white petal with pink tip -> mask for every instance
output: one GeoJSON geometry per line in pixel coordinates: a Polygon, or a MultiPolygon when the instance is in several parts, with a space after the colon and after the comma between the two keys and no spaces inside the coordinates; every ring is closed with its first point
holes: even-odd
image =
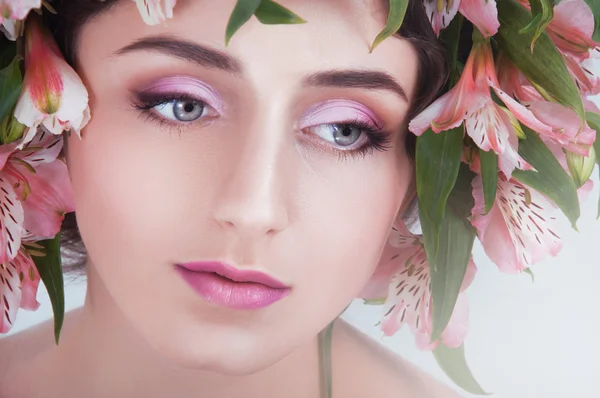
{"type": "Polygon", "coordinates": [[[521,271],[538,262],[548,255],[555,256],[561,249],[562,243],[558,234],[558,222],[555,216],[557,209],[549,200],[535,190],[526,188],[515,180],[499,179],[496,200],[489,213],[485,215],[485,208],[482,179],[478,174],[473,181],[473,196],[475,200],[472,222],[478,231],[478,236],[488,256],[504,273],[515,273],[521,271]]]}

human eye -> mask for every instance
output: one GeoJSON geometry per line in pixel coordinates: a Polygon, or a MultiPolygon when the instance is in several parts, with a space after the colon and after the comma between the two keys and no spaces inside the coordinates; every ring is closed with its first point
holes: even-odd
{"type": "Polygon", "coordinates": [[[180,93],[166,94],[163,93],[159,94],[150,94],[138,95],[133,105],[137,109],[144,115],[151,119],[158,121],[161,125],[165,123],[172,125],[177,125],[193,123],[201,120],[217,116],[216,110],[202,100],[185,93],[180,93]]]}
{"type": "Polygon", "coordinates": [[[381,128],[379,124],[370,117],[368,111],[360,105],[344,101],[331,101],[320,107],[306,117],[303,124],[309,124],[302,129],[303,132],[317,137],[345,160],[347,156],[362,157],[372,154],[374,150],[383,151],[391,148],[392,135],[381,128]],[[338,120],[343,117],[347,120],[338,120]]]}

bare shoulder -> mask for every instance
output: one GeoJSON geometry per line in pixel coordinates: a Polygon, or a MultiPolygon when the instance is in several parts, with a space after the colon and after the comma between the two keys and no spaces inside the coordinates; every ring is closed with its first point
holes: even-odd
{"type": "MultiPolygon", "coordinates": [[[[51,319],[9,336],[0,338],[0,397],[5,397],[2,387],[8,387],[11,383],[4,382],[27,370],[32,360],[42,353],[55,346],[54,333],[54,324],[52,319],[51,319]]],[[[66,314],[61,334],[71,327],[74,319],[80,311],[75,310],[66,314]]]]}
{"type": "Polygon", "coordinates": [[[460,395],[399,356],[342,320],[338,320],[334,328],[333,356],[334,386],[343,397],[352,397],[397,398],[405,397],[432,398],[460,398],[460,395]]]}
{"type": "Polygon", "coordinates": [[[20,361],[22,358],[39,348],[41,333],[38,332],[42,329],[45,329],[44,324],[41,324],[14,334],[0,338],[0,357],[3,359],[0,362],[0,374],[4,374],[6,370],[18,360],[20,361]]]}

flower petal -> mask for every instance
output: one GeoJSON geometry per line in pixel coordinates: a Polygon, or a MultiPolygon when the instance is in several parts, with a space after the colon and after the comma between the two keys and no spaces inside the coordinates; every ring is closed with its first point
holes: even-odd
{"type": "Polygon", "coordinates": [[[528,107],[538,120],[547,125],[552,127],[553,131],[538,131],[542,134],[546,136],[566,149],[572,152],[586,156],[589,154],[589,149],[594,143],[597,133],[586,124],[580,132],[580,119],[576,112],[560,104],[547,101],[529,101],[528,107]]]}
{"type": "Polygon", "coordinates": [[[473,182],[473,193],[476,203],[471,223],[478,229],[478,236],[488,257],[498,266],[501,271],[508,273],[515,273],[523,270],[543,259],[548,254],[554,256],[560,251],[562,244],[560,238],[556,233],[558,223],[554,215],[556,208],[549,200],[535,190],[525,188],[523,185],[514,180],[507,181],[503,179],[499,179],[496,201],[490,213],[484,215],[477,209],[481,209],[482,187],[481,176],[476,176],[473,182]]]}
{"type": "MultiPolygon", "coordinates": [[[[63,137],[59,135],[54,135],[41,131],[30,141],[24,145],[22,149],[15,152],[14,156],[26,162],[35,168],[39,164],[52,162],[56,160],[63,147],[63,137]]],[[[1,145],[0,149],[1,154],[2,147],[7,145],[1,145]]],[[[0,165],[2,164],[0,160],[0,165]]]]}
{"type": "Polygon", "coordinates": [[[40,280],[40,276],[34,263],[31,257],[20,250],[17,256],[11,262],[15,264],[20,276],[21,282],[20,286],[21,294],[21,299],[20,308],[31,311],[34,311],[38,309],[40,304],[36,299],[40,280]]]}
{"type": "Polygon", "coordinates": [[[498,160],[499,164],[499,168],[508,179],[512,174],[515,168],[522,170],[531,170],[534,168],[518,154],[518,137],[507,110],[506,111],[499,107],[500,118],[502,119],[507,131],[506,139],[501,141],[501,154],[498,160]]]}
{"type": "Polygon", "coordinates": [[[155,25],[160,24],[173,17],[173,12],[172,12],[177,0],[134,0],[136,3],[141,16],[145,23],[149,25],[155,25]]]}
{"type": "Polygon", "coordinates": [[[41,0],[4,0],[0,2],[0,22],[2,22],[4,18],[16,20],[20,20],[25,19],[30,10],[40,8],[42,4],[41,0]]]}
{"type": "Polygon", "coordinates": [[[419,238],[410,233],[402,221],[396,221],[392,227],[378,265],[375,271],[359,296],[366,300],[384,300],[387,296],[390,283],[393,276],[415,252],[420,249],[420,242],[419,238]]]}
{"type": "Polygon", "coordinates": [[[554,17],[548,28],[548,32],[550,36],[555,43],[561,50],[570,52],[576,55],[585,56],[588,50],[596,45],[592,38],[594,31],[594,17],[591,10],[584,0],[563,0],[554,7],[554,17]]]}
{"type": "Polygon", "coordinates": [[[16,319],[17,312],[20,306],[22,294],[20,288],[19,273],[13,261],[9,261],[5,263],[0,263],[0,297],[0,324],[0,333],[7,333],[12,327],[16,319]]]}
{"type": "MultiPolygon", "coordinates": [[[[418,115],[410,121],[408,129],[415,135],[419,136],[431,127],[433,121],[439,116],[442,111],[448,107],[448,104],[452,103],[453,97],[450,95],[451,91],[439,98],[430,105],[418,115]]],[[[449,123],[450,129],[461,124],[463,119],[456,118],[453,122],[449,123]]]]}
{"type": "Polygon", "coordinates": [[[457,348],[462,345],[468,333],[469,327],[469,304],[467,295],[465,293],[461,293],[458,297],[454,310],[446,328],[442,334],[441,341],[442,339],[443,344],[451,348],[457,348]]]}
{"type": "Polygon", "coordinates": [[[593,72],[598,69],[598,51],[590,51],[590,56],[582,60],[581,60],[566,51],[562,53],[569,71],[580,91],[586,95],[594,95],[600,93],[600,78],[593,72]]]}
{"type": "Polygon", "coordinates": [[[506,127],[502,121],[498,112],[497,113],[496,105],[492,103],[491,99],[482,107],[472,114],[468,115],[465,121],[465,126],[467,134],[471,137],[477,146],[485,151],[492,150],[497,153],[501,152],[498,140],[498,135],[507,136],[506,127]]]}
{"type": "MultiPolygon", "coordinates": [[[[418,348],[425,350],[431,350],[437,347],[439,340],[431,343],[432,319],[432,301],[429,268],[424,248],[421,244],[419,249],[393,277],[389,287],[388,296],[383,308],[384,316],[381,325],[383,333],[388,336],[392,335],[398,331],[404,324],[408,324],[415,337],[418,348]]],[[[461,345],[468,331],[468,305],[465,294],[460,293],[450,320],[440,339],[449,347],[457,347],[461,345]]],[[[472,258],[469,262],[463,283],[461,287],[462,293],[471,283],[477,270],[472,258]]]]}
{"type": "Polygon", "coordinates": [[[18,310],[20,308],[33,311],[38,309],[40,305],[36,298],[40,279],[39,274],[31,258],[20,250],[16,257],[12,260],[4,263],[0,263],[0,334],[9,332],[16,319],[18,310]]]}
{"type": "Polygon", "coordinates": [[[19,36],[21,31],[20,26],[22,26],[22,22],[9,19],[0,23],[0,31],[4,34],[6,38],[12,41],[16,41],[19,36]]]}
{"type": "Polygon", "coordinates": [[[479,31],[486,37],[490,37],[496,34],[500,26],[496,4],[495,0],[462,0],[460,3],[460,13],[463,15],[476,26],[479,31]]]}
{"type": "Polygon", "coordinates": [[[4,173],[0,173],[0,263],[12,260],[17,254],[21,244],[21,235],[24,218],[23,208],[20,201],[18,200],[12,185],[4,173]]]}
{"type": "Polygon", "coordinates": [[[516,118],[525,125],[535,131],[548,134],[553,134],[553,128],[550,126],[542,122],[526,107],[514,99],[506,93],[499,87],[492,83],[491,82],[491,87],[497,95],[516,118]]]}
{"type": "Polygon", "coordinates": [[[519,156],[517,151],[518,139],[509,117],[504,110],[494,103],[490,97],[489,101],[481,108],[474,113],[467,116],[465,122],[466,132],[473,140],[478,147],[485,151],[492,150],[499,155],[499,166],[506,176],[510,176],[515,167],[521,169],[530,169],[531,167],[526,161],[519,156]]]}
{"type": "Polygon", "coordinates": [[[384,315],[382,322],[382,329],[386,335],[392,335],[406,323],[408,323],[413,332],[418,333],[423,328],[422,307],[425,307],[425,314],[429,314],[429,309],[431,298],[429,271],[429,267],[424,248],[421,247],[419,251],[405,262],[394,275],[389,285],[389,289],[386,301],[383,308],[384,315]]]}
{"type": "Polygon", "coordinates": [[[19,149],[36,135],[38,125],[42,124],[50,133],[59,134],[64,130],[73,128],[79,130],[84,127],[85,115],[88,111],[88,93],[77,73],[69,66],[60,53],[56,44],[35,17],[27,26],[25,63],[26,67],[22,93],[15,107],[14,115],[19,122],[29,127],[26,131],[22,140],[18,147],[19,149]]]}
{"type": "Polygon", "coordinates": [[[462,0],[445,0],[441,1],[437,0],[424,0],[424,4],[427,16],[431,23],[434,31],[438,36],[442,29],[446,28],[457,14],[461,1],[462,0]]]}
{"type": "Polygon", "coordinates": [[[59,231],[65,214],[74,211],[73,195],[71,182],[66,164],[59,159],[53,162],[38,164],[35,169],[36,173],[32,174],[24,170],[31,192],[22,204],[25,216],[23,225],[26,230],[35,235],[47,238],[53,238],[59,231]]]}

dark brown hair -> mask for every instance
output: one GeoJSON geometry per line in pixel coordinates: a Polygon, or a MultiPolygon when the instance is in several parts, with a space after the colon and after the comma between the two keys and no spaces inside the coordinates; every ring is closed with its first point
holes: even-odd
{"type": "MultiPolygon", "coordinates": [[[[417,53],[419,61],[419,69],[415,97],[406,118],[407,122],[418,114],[435,99],[446,81],[447,77],[447,62],[443,46],[439,42],[426,15],[422,0],[410,0],[404,23],[397,34],[410,42],[417,53]]],[[[73,67],[77,69],[77,57],[78,39],[82,30],[87,22],[114,6],[120,0],[57,0],[51,3],[57,12],[56,16],[46,12],[47,24],[54,36],[65,58],[73,67]]],[[[69,213],[65,218],[61,231],[61,248],[65,269],[69,271],[82,270],[86,259],[86,253],[76,223],[75,213],[69,213]]],[[[416,138],[413,134],[407,133],[405,141],[406,148],[410,158],[414,160],[416,138]]]]}

